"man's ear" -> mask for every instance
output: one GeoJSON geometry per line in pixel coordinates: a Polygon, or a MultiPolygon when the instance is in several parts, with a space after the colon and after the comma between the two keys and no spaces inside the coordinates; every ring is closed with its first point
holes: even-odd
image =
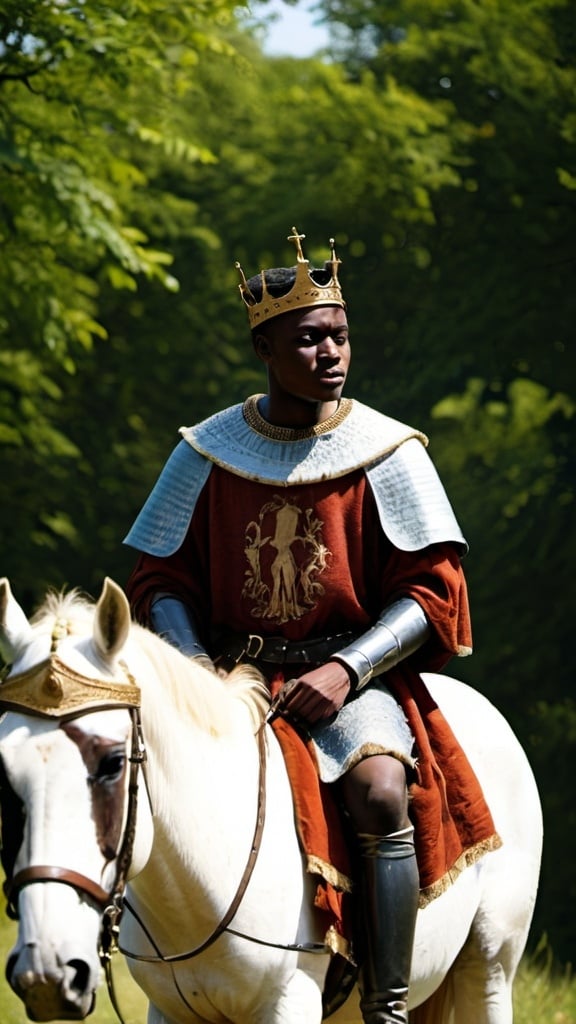
{"type": "Polygon", "coordinates": [[[263,362],[268,363],[271,352],[269,340],[265,334],[257,332],[253,336],[253,344],[256,354],[263,362]]]}

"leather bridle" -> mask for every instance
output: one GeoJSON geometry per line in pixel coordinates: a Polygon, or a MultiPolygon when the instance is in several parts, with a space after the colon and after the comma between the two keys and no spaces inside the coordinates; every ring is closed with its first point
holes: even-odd
{"type": "MultiPolygon", "coordinates": [[[[124,1023],[116,997],[111,970],[111,957],[118,947],[117,941],[123,904],[123,895],[132,858],[135,837],[138,803],[138,771],[141,766],[145,770],[146,754],[143,742],[139,707],[130,707],[131,725],[131,748],[129,760],[128,798],[124,831],[117,855],[114,881],[110,889],[106,890],[95,880],[74,870],[53,865],[32,865],[22,869],[12,876],[7,876],[3,886],[9,916],[15,920],[19,919],[18,898],[23,887],[40,882],[57,882],[70,886],[96,905],[101,914],[98,948],[99,961],[104,970],[111,1002],[122,1024],[124,1023]]],[[[100,705],[99,710],[117,710],[118,704],[100,705]]],[[[77,709],[75,717],[90,713],[95,709],[77,709]]],[[[0,710],[2,705],[0,689],[0,710]]]]}
{"type": "MultiPolygon", "coordinates": [[[[4,882],[4,893],[7,899],[9,915],[18,920],[18,897],[21,890],[28,885],[38,882],[57,882],[68,885],[83,894],[103,912],[124,889],[132,857],[136,824],[138,797],[138,769],[146,761],[146,753],[142,741],[140,713],[138,708],[129,708],[132,721],[131,751],[129,758],[130,770],[128,784],[128,800],[125,826],[121,843],[116,858],[116,869],[114,881],[110,890],[106,890],[96,881],[74,870],[53,865],[33,865],[22,869],[4,882]]],[[[117,708],[117,704],[111,704],[98,710],[111,710],[117,708]]],[[[2,708],[1,691],[0,692],[0,708],[2,708]]],[[[90,713],[92,707],[83,713],[90,713]]]]}

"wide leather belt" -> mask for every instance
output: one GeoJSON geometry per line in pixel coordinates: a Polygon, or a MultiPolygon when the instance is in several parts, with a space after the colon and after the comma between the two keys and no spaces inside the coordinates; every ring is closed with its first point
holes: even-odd
{"type": "Polygon", "coordinates": [[[357,634],[348,632],[306,641],[290,641],[282,637],[274,636],[263,636],[256,634],[242,634],[225,631],[215,631],[212,638],[212,653],[215,658],[222,656],[231,658],[235,662],[250,660],[282,664],[322,664],[334,654],[352,642],[357,634]]]}

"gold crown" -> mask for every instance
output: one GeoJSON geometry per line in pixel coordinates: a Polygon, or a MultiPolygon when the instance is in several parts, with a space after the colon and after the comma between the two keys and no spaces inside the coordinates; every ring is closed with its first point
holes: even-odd
{"type": "Polygon", "coordinates": [[[314,269],[310,270],[309,262],[304,256],[301,243],[306,236],[299,234],[293,226],[292,233],[287,240],[295,244],[297,256],[296,275],[293,286],[286,294],[276,297],[269,295],[266,283],[265,271],[261,270],[262,296],[260,301],[255,297],[249,286],[240,263],[234,263],[242,279],[239,288],[242,299],[247,309],[250,327],[253,328],[272,318],[295,309],[319,305],[337,305],[346,308],[338,278],[338,267],[341,261],[335,254],[335,240],[330,238],[331,258],[326,262],[325,269],[331,268],[331,276],[326,285],[318,284],[313,277],[314,269]]]}

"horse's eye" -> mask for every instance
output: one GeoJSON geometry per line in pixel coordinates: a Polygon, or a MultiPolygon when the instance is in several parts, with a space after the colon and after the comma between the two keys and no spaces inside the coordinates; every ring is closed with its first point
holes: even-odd
{"type": "Polygon", "coordinates": [[[95,772],[88,777],[90,784],[108,785],[117,782],[123,773],[126,761],[126,756],[124,750],[117,750],[108,752],[102,756],[95,772]]]}

